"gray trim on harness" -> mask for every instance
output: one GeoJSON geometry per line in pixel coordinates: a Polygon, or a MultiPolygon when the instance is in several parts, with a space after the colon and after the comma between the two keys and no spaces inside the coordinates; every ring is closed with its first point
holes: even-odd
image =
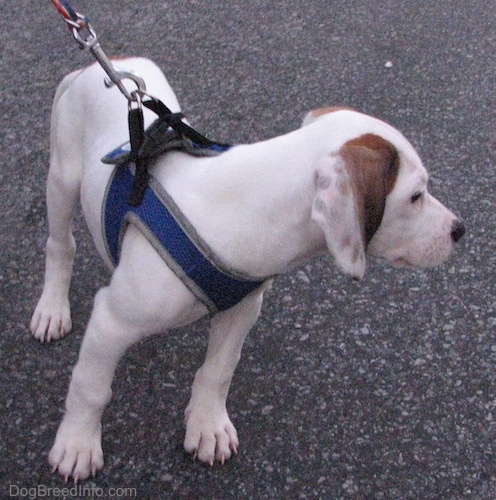
{"type": "Polygon", "coordinates": [[[141,219],[138,215],[132,212],[128,212],[125,217],[125,223],[122,228],[120,237],[121,243],[127,226],[129,224],[133,224],[144,236],[167,265],[183,283],[207,308],[212,314],[217,312],[217,307],[194,281],[190,279],[183,269],[170,254],[161,242],[149,228],[141,219]]]}

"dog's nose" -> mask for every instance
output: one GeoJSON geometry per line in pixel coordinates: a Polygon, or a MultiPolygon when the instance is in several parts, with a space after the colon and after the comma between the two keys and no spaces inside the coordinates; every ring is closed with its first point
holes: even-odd
{"type": "Polygon", "coordinates": [[[457,219],[453,222],[452,227],[451,236],[452,240],[456,243],[457,242],[462,238],[465,233],[465,226],[464,224],[461,220],[457,219]]]}

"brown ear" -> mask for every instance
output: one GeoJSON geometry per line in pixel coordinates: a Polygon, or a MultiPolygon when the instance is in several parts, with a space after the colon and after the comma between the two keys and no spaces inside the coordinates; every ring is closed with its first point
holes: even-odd
{"type": "Polygon", "coordinates": [[[322,162],[316,173],[316,190],[312,208],[312,218],[323,230],[329,251],[342,271],[358,279],[362,278],[365,272],[367,246],[380,225],[384,211],[387,194],[392,190],[397,176],[399,162],[396,149],[387,141],[373,134],[366,134],[356,139],[350,140],[340,149],[339,154],[331,155],[322,162]]]}
{"type": "Polygon", "coordinates": [[[384,213],[386,198],[394,186],[397,177],[399,166],[399,159],[397,149],[389,142],[376,134],[366,134],[349,141],[340,149],[340,154],[345,163],[345,167],[349,173],[352,184],[365,249],[380,225],[384,213]]]}

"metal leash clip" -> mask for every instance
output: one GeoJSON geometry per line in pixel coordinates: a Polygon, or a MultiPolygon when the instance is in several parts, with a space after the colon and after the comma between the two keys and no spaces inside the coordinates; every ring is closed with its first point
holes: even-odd
{"type": "Polygon", "coordinates": [[[90,24],[86,21],[82,28],[73,27],[72,31],[74,37],[82,49],[88,49],[93,55],[108,75],[104,82],[106,87],[109,88],[116,85],[124,96],[131,102],[137,101],[137,96],[136,92],[141,95],[146,92],[146,86],[144,80],[138,74],[131,70],[120,69],[114,66],[101,47],[95,31],[90,24]],[[122,82],[125,78],[132,81],[137,85],[137,90],[130,92],[122,82]],[[85,39],[81,37],[81,32],[84,27],[87,31],[89,36],[85,39]]]}
{"type": "Polygon", "coordinates": [[[131,70],[120,69],[114,66],[101,47],[96,32],[86,18],[87,17],[76,12],[66,1],[60,0],[52,0],[58,11],[63,16],[80,48],[91,52],[108,76],[104,81],[106,87],[109,88],[116,85],[129,102],[130,104],[134,102],[141,106],[141,99],[137,99],[146,93],[146,86],[144,81],[141,76],[131,70]],[[123,83],[126,79],[131,80],[137,86],[137,90],[129,91],[123,83]],[[85,38],[82,34],[86,31],[85,38]]]}

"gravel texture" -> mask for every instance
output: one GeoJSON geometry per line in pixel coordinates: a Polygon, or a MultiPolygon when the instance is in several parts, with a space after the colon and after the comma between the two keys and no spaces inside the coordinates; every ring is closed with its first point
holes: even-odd
{"type": "MultiPolygon", "coordinates": [[[[136,488],[136,498],[209,499],[496,499],[495,286],[496,251],[494,206],[495,192],[495,0],[446,0],[442,2],[310,0],[230,2],[109,0],[105,2],[74,0],[73,7],[89,16],[108,54],[149,56],[164,69],[193,125],[214,138],[240,143],[266,138],[295,129],[306,111],[324,104],[345,104],[394,123],[417,146],[432,176],[431,191],[465,219],[468,231],[450,262],[435,271],[407,272],[372,262],[361,285],[339,275],[329,258],[320,258],[278,279],[266,300],[262,315],[248,339],[232,387],[228,406],[241,438],[240,454],[224,466],[205,467],[182,453],[183,413],[193,376],[204,355],[206,322],[152,338],[130,350],[118,368],[113,399],[104,416],[105,469],[84,487],[112,498],[133,498],[121,488],[136,488]]],[[[96,289],[109,281],[80,219],[75,227],[79,244],[72,294],[74,331],[65,341],[46,346],[35,342],[28,333],[29,318],[41,290],[46,228],[44,189],[49,148],[48,125],[53,92],[64,74],[91,61],[91,55],[79,51],[49,1],[0,3],[0,77],[0,199],[4,213],[0,230],[0,390],[0,485],[2,498],[27,498],[35,487],[38,498],[61,498],[53,488],[64,487],[58,476],[51,476],[46,460],[61,414],[68,383],[96,289]]],[[[73,492],[66,498],[86,498],[73,492]]]]}

